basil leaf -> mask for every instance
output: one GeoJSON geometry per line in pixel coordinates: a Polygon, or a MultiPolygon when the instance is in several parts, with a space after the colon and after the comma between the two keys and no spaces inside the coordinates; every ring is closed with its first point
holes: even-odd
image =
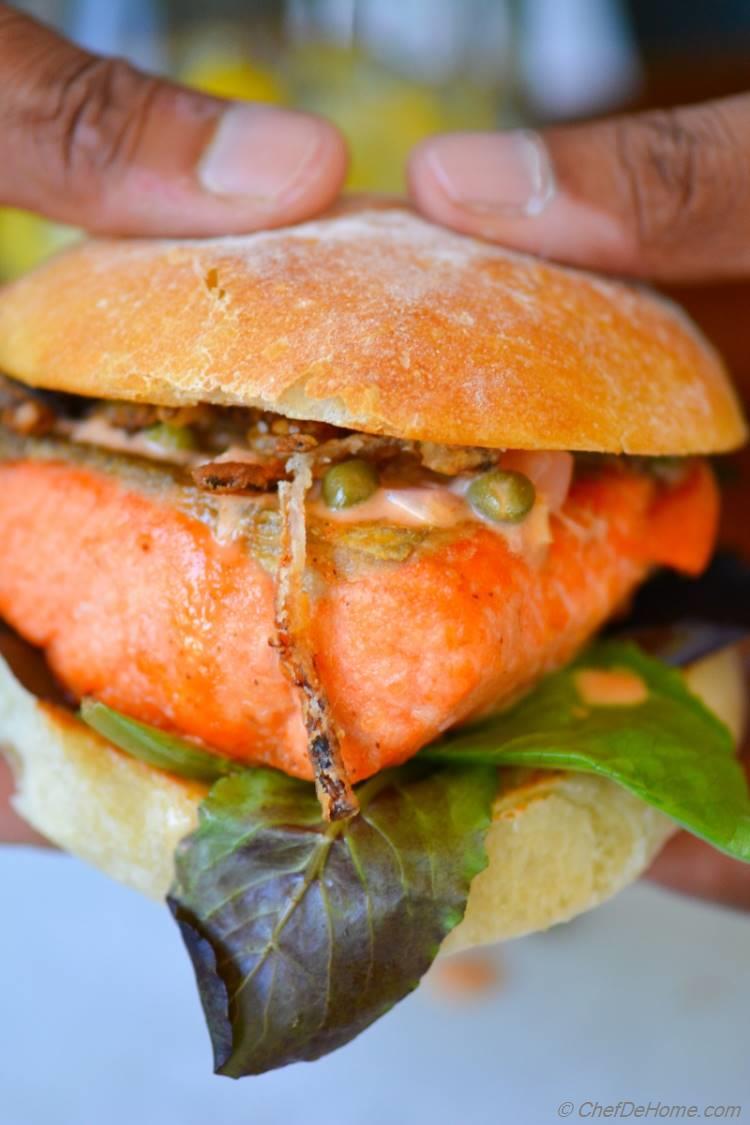
{"type": "Polygon", "coordinates": [[[697,835],[736,858],[750,862],[750,797],[744,772],[735,755],[729,730],[689,691],[680,674],[644,654],[633,645],[612,642],[596,645],[570,666],[545,678],[537,688],[511,709],[470,727],[451,733],[422,751],[419,757],[445,764],[472,763],[499,766],[511,765],[595,773],[614,780],[697,835]],[[583,699],[578,688],[577,674],[586,669],[626,669],[638,675],[649,691],[643,703],[615,706],[592,706],[583,699]]]}
{"type": "Polygon", "coordinates": [[[217,1072],[234,1077],[256,1074],[296,1061],[316,1059],[351,1040],[415,987],[435,956],[443,938],[463,917],[471,879],[486,865],[484,842],[497,785],[495,769],[463,767],[447,770],[410,766],[379,775],[357,789],[362,812],[348,822],[323,823],[313,787],[268,769],[251,770],[216,783],[201,807],[200,827],[177,848],[175,881],[168,900],[192,959],[213,1044],[217,1072]]]}
{"type": "Polygon", "coordinates": [[[188,779],[210,783],[220,778],[243,769],[243,764],[202,749],[196,744],[125,716],[100,702],[89,699],[83,699],[80,710],[80,716],[83,721],[120,749],[154,767],[188,779]]]}

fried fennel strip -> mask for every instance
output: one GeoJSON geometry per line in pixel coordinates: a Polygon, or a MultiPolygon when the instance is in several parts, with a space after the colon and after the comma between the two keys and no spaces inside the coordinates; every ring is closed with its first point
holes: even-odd
{"type": "Polygon", "coordinates": [[[326,820],[333,821],[347,819],[357,814],[359,808],[342,756],[339,738],[306,636],[308,601],[303,586],[306,552],[305,497],[312,483],[312,470],[310,454],[296,454],[286,464],[292,480],[279,482],[278,491],[281,519],[281,546],[276,585],[275,619],[278,649],[284,674],[300,692],[303,718],[308,738],[308,751],[313,770],[317,795],[326,820]]]}
{"type": "Polygon", "coordinates": [[[0,374],[0,422],[21,437],[47,434],[53,430],[57,422],[56,412],[44,399],[42,392],[36,392],[0,374]]]}

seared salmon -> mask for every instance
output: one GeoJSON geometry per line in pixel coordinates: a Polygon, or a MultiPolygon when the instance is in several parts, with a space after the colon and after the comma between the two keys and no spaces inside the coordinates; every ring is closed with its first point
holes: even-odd
{"type": "MultiPolygon", "coordinates": [[[[344,759],[354,781],[401,762],[448,727],[517,695],[548,671],[568,661],[658,562],[696,573],[707,561],[715,538],[718,508],[716,487],[707,466],[697,462],[678,487],[662,486],[650,475],[623,468],[605,469],[575,481],[560,513],[552,518],[552,541],[542,561],[511,550],[504,538],[480,522],[465,521],[450,534],[419,546],[407,559],[327,574],[316,591],[310,633],[320,677],[341,732],[344,759]]],[[[158,498],[141,493],[95,469],[66,463],[21,460],[0,463],[0,614],[27,640],[43,649],[56,675],[77,697],[92,696],[137,719],[195,738],[219,752],[253,763],[266,763],[303,778],[312,777],[298,699],[281,669],[274,643],[274,578],[239,542],[219,542],[210,528],[158,498]]]]}

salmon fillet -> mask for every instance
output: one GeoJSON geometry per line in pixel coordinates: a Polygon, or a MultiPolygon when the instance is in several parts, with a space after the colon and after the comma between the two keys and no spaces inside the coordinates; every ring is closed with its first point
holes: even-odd
{"type": "MultiPolygon", "coordinates": [[[[687,571],[699,571],[711,552],[717,520],[717,492],[708,468],[697,463],[682,486],[666,490],[647,475],[619,469],[576,480],[559,517],[552,517],[552,543],[542,564],[511,551],[503,538],[479,522],[461,524],[453,534],[420,547],[404,562],[379,563],[326,575],[313,605],[311,631],[320,677],[342,735],[343,755],[353,781],[403,761],[449,726],[516,695],[548,671],[567,662],[634,589],[654,563],[674,563],[687,571]],[[689,547],[680,531],[689,512],[689,547]]],[[[92,696],[137,719],[198,739],[217,751],[249,762],[268,764],[305,779],[312,777],[298,698],[283,675],[274,646],[274,578],[241,543],[219,543],[210,528],[153,496],[144,495],[100,471],[67,463],[24,460],[0,463],[0,615],[26,639],[44,650],[55,674],[77,697],[92,696]]]]}

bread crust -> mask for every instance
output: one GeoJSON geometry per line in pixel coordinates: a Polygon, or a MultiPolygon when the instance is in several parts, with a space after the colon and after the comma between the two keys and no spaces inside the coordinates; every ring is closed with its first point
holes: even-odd
{"type": "MultiPolygon", "coordinates": [[[[488,866],[472,883],[465,919],[443,943],[446,953],[547,928],[592,908],[640,876],[675,829],[673,822],[623,789],[602,778],[571,773],[503,771],[487,838],[488,866]]],[[[194,828],[204,787],[155,770],[115,749],[63,708],[40,700],[23,687],[0,658],[0,749],[8,755],[18,783],[15,804],[20,814],[54,843],[152,898],[163,899],[172,880],[174,851],[178,842],[194,828]]],[[[698,666],[691,684],[738,735],[744,721],[744,686],[742,664],[736,652],[728,651],[698,666]]]]}
{"type": "Polygon", "coordinates": [[[646,290],[531,258],[434,226],[402,205],[364,198],[351,200],[323,218],[294,227],[236,237],[200,241],[98,240],[78,244],[0,292],[0,369],[29,384],[88,395],[172,405],[200,402],[253,406],[367,431],[450,444],[676,455],[718,452],[740,446],[747,433],[738,403],[719,358],[680,309],[646,290]]]}

